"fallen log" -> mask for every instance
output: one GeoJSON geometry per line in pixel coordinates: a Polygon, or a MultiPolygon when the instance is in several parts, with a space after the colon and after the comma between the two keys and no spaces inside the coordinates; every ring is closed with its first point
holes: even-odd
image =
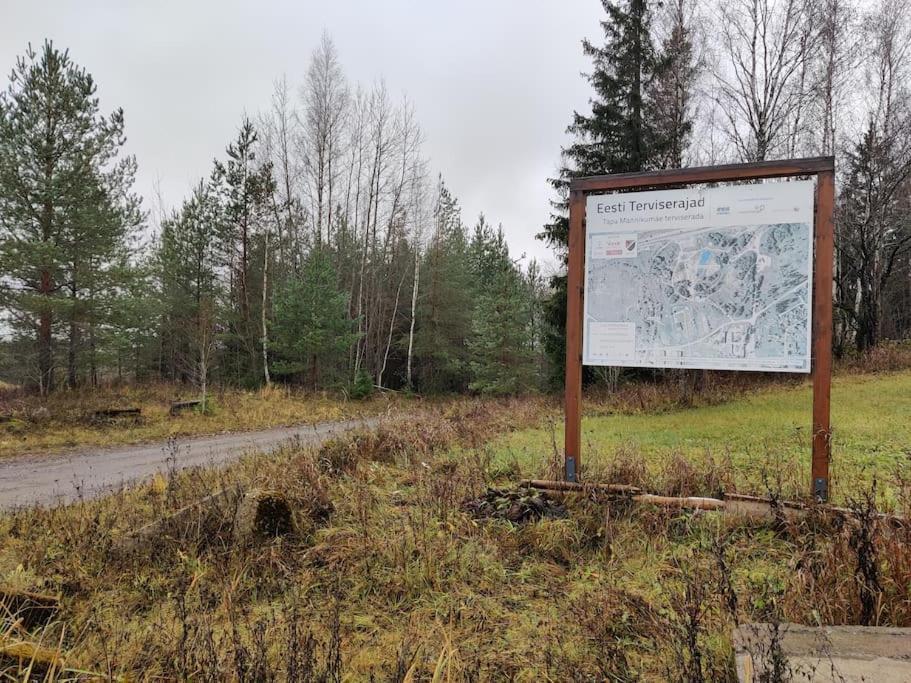
{"type": "Polygon", "coordinates": [[[8,588],[0,588],[0,619],[10,618],[20,623],[26,630],[30,630],[47,625],[59,611],[60,607],[58,596],[17,590],[8,588]]]}
{"type": "Polygon", "coordinates": [[[216,525],[229,530],[236,542],[248,543],[258,539],[283,535],[294,530],[292,507],[285,497],[276,492],[253,489],[245,493],[240,489],[225,489],[200,499],[117,539],[113,543],[113,550],[122,554],[130,554],[149,547],[163,538],[183,535],[186,530],[199,524],[201,519],[218,520],[216,525]]]}
{"type": "Polygon", "coordinates": [[[645,492],[640,487],[624,484],[602,483],[582,483],[562,481],[542,480],[524,480],[520,482],[520,486],[529,487],[544,490],[587,493],[596,492],[603,492],[619,494],[636,494],[645,492]]]}
{"type": "Polygon", "coordinates": [[[137,407],[129,407],[127,408],[114,408],[97,410],[92,413],[93,418],[98,419],[107,418],[107,419],[126,416],[139,416],[141,413],[141,408],[137,407]]]}
{"type": "Polygon", "coordinates": [[[195,400],[179,401],[171,403],[169,413],[170,416],[176,416],[186,409],[200,407],[202,402],[199,398],[195,400]]]}
{"type": "Polygon", "coordinates": [[[650,504],[664,507],[673,508],[705,510],[721,510],[725,509],[725,501],[717,499],[705,497],[672,497],[649,494],[638,494],[630,497],[633,502],[650,504]]]}
{"type": "Polygon", "coordinates": [[[18,640],[0,632],[0,659],[17,660],[28,665],[38,666],[42,668],[58,668],[64,665],[64,657],[60,650],[48,648],[26,640],[18,640]]]}
{"type": "MultiPolygon", "coordinates": [[[[797,502],[772,499],[737,493],[725,493],[722,499],[698,497],[670,497],[645,493],[638,487],[622,484],[600,483],[584,483],[543,480],[523,480],[520,485],[542,490],[589,494],[596,492],[606,493],[610,496],[653,505],[672,508],[723,511],[727,514],[749,518],[798,520],[806,518],[812,511],[832,515],[845,519],[857,519],[857,512],[847,508],[821,504],[816,506],[810,506],[797,502]]],[[[905,526],[909,521],[904,517],[877,512],[876,519],[896,526],[905,526]]]]}
{"type": "Polygon", "coordinates": [[[223,507],[226,513],[235,514],[237,502],[243,494],[239,489],[228,488],[204,497],[168,515],[147,524],[113,541],[113,550],[126,554],[132,553],[145,547],[161,538],[182,528],[188,527],[197,520],[202,513],[223,507]]]}

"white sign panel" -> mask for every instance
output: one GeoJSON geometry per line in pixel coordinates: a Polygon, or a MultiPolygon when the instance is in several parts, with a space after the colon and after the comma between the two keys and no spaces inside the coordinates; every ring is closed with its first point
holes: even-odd
{"type": "Polygon", "coordinates": [[[793,181],[711,188],[701,186],[685,189],[587,196],[583,362],[588,365],[802,372],[810,372],[813,223],[813,181],[793,181]]]}

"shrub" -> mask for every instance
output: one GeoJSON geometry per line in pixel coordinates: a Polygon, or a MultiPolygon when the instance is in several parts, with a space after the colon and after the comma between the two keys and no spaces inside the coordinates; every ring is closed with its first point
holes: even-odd
{"type": "Polygon", "coordinates": [[[349,389],[349,396],[355,400],[362,400],[371,396],[374,391],[374,384],[371,376],[367,371],[362,368],[357,373],[349,389]]]}

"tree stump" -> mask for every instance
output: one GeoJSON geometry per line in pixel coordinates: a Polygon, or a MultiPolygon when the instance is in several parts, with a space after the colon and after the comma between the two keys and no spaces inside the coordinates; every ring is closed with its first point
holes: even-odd
{"type": "Polygon", "coordinates": [[[235,520],[234,533],[235,541],[242,544],[247,544],[262,538],[272,538],[290,533],[294,530],[294,523],[291,505],[284,496],[276,492],[253,489],[246,493],[240,503],[235,520]]]}

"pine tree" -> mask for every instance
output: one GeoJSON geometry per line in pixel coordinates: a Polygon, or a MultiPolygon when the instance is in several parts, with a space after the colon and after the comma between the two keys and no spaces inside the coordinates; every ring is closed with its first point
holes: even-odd
{"type": "Polygon", "coordinates": [[[276,359],[273,364],[274,372],[279,375],[308,377],[310,385],[315,388],[327,379],[340,378],[349,351],[357,338],[352,320],[348,317],[348,294],[340,290],[337,276],[328,252],[315,248],[303,263],[300,277],[288,280],[276,291],[272,332],[272,349],[276,359]]]}
{"type": "MultiPolygon", "coordinates": [[[[586,77],[594,90],[590,115],[575,112],[567,132],[574,136],[573,144],[562,150],[563,164],[558,177],[550,180],[559,197],[552,204],[555,210],[550,222],[538,236],[565,257],[568,243],[568,191],[571,178],[592,175],[640,171],[653,166],[665,154],[666,142],[654,125],[655,118],[645,95],[663,66],[651,39],[651,14],[647,0],[626,0],[619,4],[602,0],[607,19],[601,23],[605,38],[603,48],[583,40],[583,51],[593,62],[593,72],[586,77]]],[[[553,294],[547,305],[546,314],[549,330],[545,344],[555,383],[561,383],[565,361],[566,275],[556,275],[551,282],[553,294]]]]}
{"type": "Polygon", "coordinates": [[[236,140],[227,147],[227,159],[224,163],[216,161],[213,176],[213,184],[220,194],[223,210],[222,233],[224,258],[230,274],[231,305],[228,338],[229,363],[236,378],[242,381],[258,383],[262,372],[261,293],[257,296],[258,283],[256,275],[263,262],[254,258],[257,244],[267,234],[269,222],[275,219],[271,204],[275,188],[270,161],[259,163],[256,156],[258,136],[251,120],[244,118],[236,140]]]}
{"type": "Polygon", "coordinates": [[[101,291],[110,294],[125,262],[126,236],[142,222],[137,199],[129,193],[135,167],[132,159],[116,160],[124,142],[122,109],[104,117],[100,112],[94,80],[86,71],[73,63],[68,55],[46,42],[39,52],[29,47],[24,57],[18,59],[7,90],[0,96],[0,269],[7,281],[4,305],[12,312],[14,326],[21,332],[34,335],[37,349],[37,384],[43,393],[55,388],[55,331],[66,318],[70,340],[70,381],[75,384],[79,333],[84,325],[91,332],[98,329],[101,291]]]}
{"type": "Polygon", "coordinates": [[[63,289],[66,294],[66,307],[61,310],[61,316],[67,319],[67,384],[72,388],[80,384],[83,371],[87,368],[90,384],[98,385],[100,368],[105,365],[104,350],[115,359],[115,364],[122,370],[119,345],[115,341],[122,333],[123,307],[131,305],[127,294],[138,274],[132,262],[135,250],[135,236],[144,219],[140,206],[140,199],[125,189],[132,186],[136,170],[135,160],[128,156],[105,175],[94,173],[74,189],[75,211],[68,219],[65,234],[68,276],[63,289]]]}
{"type": "Polygon", "coordinates": [[[224,300],[224,290],[219,275],[222,263],[218,247],[223,217],[217,198],[208,183],[201,180],[179,211],[163,221],[159,259],[162,292],[163,328],[163,343],[168,345],[171,376],[200,386],[201,400],[205,403],[206,388],[215,364],[217,336],[219,329],[219,312],[224,300]]]}

